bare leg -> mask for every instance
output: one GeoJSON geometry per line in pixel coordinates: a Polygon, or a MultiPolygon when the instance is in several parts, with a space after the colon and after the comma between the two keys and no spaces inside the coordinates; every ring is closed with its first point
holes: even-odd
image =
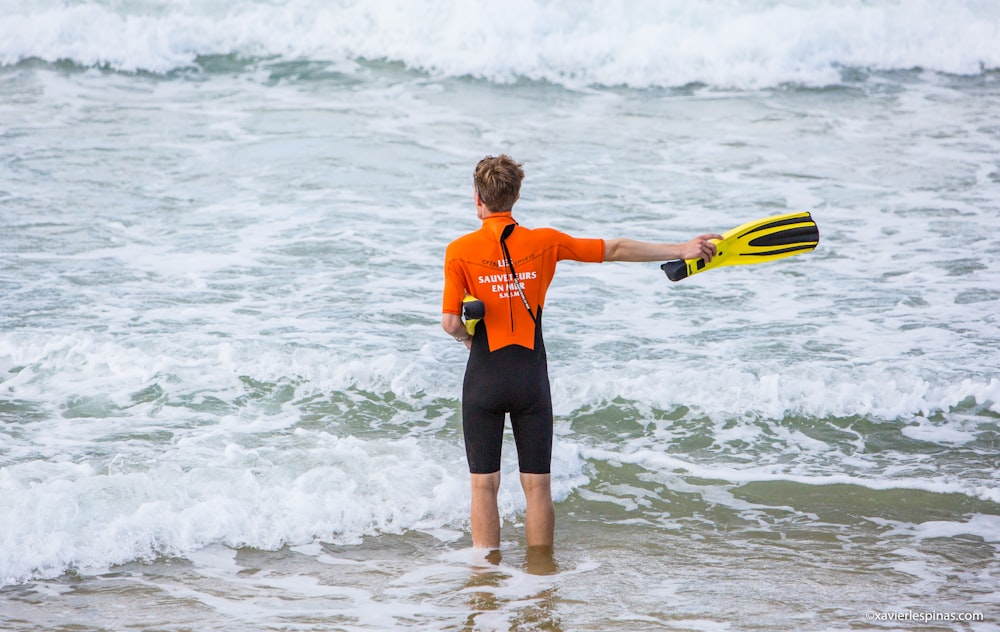
{"type": "Polygon", "coordinates": [[[525,524],[527,547],[552,547],[554,538],[554,509],[551,497],[550,474],[533,474],[521,473],[520,478],[526,499],[526,515],[525,524]]]}
{"type": "Polygon", "coordinates": [[[500,483],[500,471],[488,474],[471,474],[471,524],[473,547],[498,550],[500,546],[500,522],[497,501],[497,495],[500,483]]]}

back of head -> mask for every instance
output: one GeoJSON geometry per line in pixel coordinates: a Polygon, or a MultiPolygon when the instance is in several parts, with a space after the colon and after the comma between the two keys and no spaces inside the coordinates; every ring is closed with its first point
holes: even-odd
{"type": "Polygon", "coordinates": [[[509,156],[504,153],[499,156],[486,156],[477,164],[474,174],[474,182],[480,198],[485,205],[493,212],[510,211],[518,199],[520,187],[524,174],[521,164],[516,162],[509,156]]]}

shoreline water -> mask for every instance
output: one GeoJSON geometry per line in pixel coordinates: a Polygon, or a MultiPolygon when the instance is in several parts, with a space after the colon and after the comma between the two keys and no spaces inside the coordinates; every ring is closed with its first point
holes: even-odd
{"type": "Polygon", "coordinates": [[[930,578],[961,563],[971,572],[995,562],[994,546],[979,538],[935,538],[908,552],[910,538],[892,531],[891,522],[869,523],[867,535],[846,535],[833,523],[824,535],[780,505],[773,512],[789,514],[786,525],[774,530],[720,520],[720,513],[693,517],[690,525],[665,529],[626,510],[593,512],[591,505],[579,498],[559,508],[560,541],[555,554],[555,568],[533,569],[525,556],[518,524],[505,525],[501,555],[487,560],[485,554],[426,534],[380,535],[352,545],[314,544],[269,551],[212,546],[184,558],[169,558],[71,574],[64,578],[5,588],[4,623],[8,630],[71,629],[79,625],[108,630],[142,627],[168,630],[199,629],[339,629],[347,630],[440,629],[606,629],[609,624],[632,631],[655,626],[710,629],[774,629],[826,630],[868,628],[870,613],[917,612],[978,613],[989,630],[998,613],[987,586],[971,593],[957,585],[930,578]],[[711,532],[693,524],[709,519],[715,524],[711,532]],[[936,586],[932,594],[926,593],[928,580],[936,586]]]}

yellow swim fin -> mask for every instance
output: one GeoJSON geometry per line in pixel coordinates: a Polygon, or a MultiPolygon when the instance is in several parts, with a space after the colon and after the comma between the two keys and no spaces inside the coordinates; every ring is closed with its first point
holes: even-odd
{"type": "Polygon", "coordinates": [[[464,323],[467,333],[472,337],[475,333],[475,327],[485,315],[485,306],[482,301],[471,295],[467,294],[463,300],[463,314],[465,319],[464,323]]]}
{"type": "Polygon", "coordinates": [[[665,262],[661,267],[671,281],[678,281],[703,271],[723,266],[761,263],[811,251],[818,245],[819,239],[818,227],[809,212],[799,212],[765,218],[747,223],[723,233],[723,239],[715,240],[717,252],[709,264],[702,259],[676,260],[665,262]]]}

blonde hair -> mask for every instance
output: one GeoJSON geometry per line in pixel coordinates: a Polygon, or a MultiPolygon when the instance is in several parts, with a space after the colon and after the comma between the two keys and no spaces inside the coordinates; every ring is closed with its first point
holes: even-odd
{"type": "Polygon", "coordinates": [[[502,212],[511,210],[514,204],[518,200],[520,187],[524,174],[521,163],[517,163],[509,156],[505,154],[497,156],[486,156],[477,164],[474,174],[474,183],[479,196],[482,201],[491,212],[502,212]]]}

